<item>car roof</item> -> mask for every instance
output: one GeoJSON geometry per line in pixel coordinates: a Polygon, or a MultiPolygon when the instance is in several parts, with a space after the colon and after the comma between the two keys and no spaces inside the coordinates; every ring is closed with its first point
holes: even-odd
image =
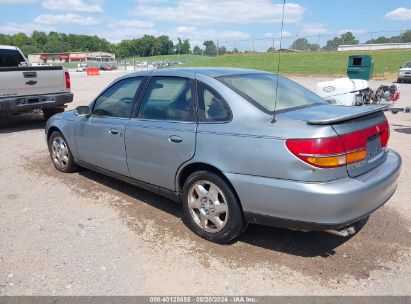
{"type": "Polygon", "coordinates": [[[127,79],[129,77],[154,75],[158,76],[162,75],[172,76],[176,76],[193,75],[197,73],[205,75],[211,77],[215,78],[225,76],[237,75],[244,74],[269,73],[269,72],[251,69],[233,68],[209,67],[191,67],[187,68],[177,68],[163,69],[139,72],[133,73],[126,75],[127,79]]]}
{"type": "Polygon", "coordinates": [[[0,49],[1,49],[16,50],[17,48],[16,46],[4,45],[0,45],[0,49]]]}

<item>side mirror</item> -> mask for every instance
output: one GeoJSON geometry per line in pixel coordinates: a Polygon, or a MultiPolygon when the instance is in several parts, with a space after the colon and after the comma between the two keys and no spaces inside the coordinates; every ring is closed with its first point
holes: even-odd
{"type": "Polygon", "coordinates": [[[89,107],[87,106],[79,106],[74,110],[74,114],[77,116],[87,116],[91,115],[91,111],[89,107]]]}

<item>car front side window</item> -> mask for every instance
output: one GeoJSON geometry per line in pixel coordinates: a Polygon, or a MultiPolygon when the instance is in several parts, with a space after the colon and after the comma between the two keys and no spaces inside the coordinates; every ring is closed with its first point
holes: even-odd
{"type": "Polygon", "coordinates": [[[99,116],[106,116],[115,117],[130,118],[133,106],[134,97],[142,81],[142,76],[137,78],[128,78],[120,81],[114,84],[103,93],[99,96],[95,103],[93,108],[92,115],[99,116]]]}
{"type": "Polygon", "coordinates": [[[151,81],[142,102],[139,112],[138,117],[145,119],[165,120],[174,121],[194,121],[195,119],[191,85],[191,80],[186,78],[174,77],[154,77],[151,81]]]}

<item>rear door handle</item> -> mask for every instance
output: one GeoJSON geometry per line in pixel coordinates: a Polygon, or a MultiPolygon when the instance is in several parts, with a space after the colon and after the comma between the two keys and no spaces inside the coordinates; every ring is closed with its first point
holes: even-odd
{"type": "Polygon", "coordinates": [[[118,130],[113,128],[111,128],[110,130],[109,128],[109,133],[113,135],[117,135],[118,134],[118,130]]]}
{"type": "Polygon", "coordinates": [[[183,142],[183,138],[182,138],[179,136],[173,135],[169,137],[169,141],[175,143],[179,143],[183,142]]]}

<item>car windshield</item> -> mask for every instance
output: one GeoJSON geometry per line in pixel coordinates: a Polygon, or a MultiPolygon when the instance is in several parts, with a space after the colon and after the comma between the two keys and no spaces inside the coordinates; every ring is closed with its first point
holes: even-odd
{"type": "Polygon", "coordinates": [[[274,108],[277,111],[284,111],[321,104],[328,104],[325,100],[304,87],[286,78],[272,74],[264,73],[260,74],[253,74],[233,75],[220,77],[217,79],[238,93],[265,113],[270,114],[274,114],[274,108]],[[277,79],[278,81],[278,89],[277,86],[277,79]]]}
{"type": "Polygon", "coordinates": [[[411,68],[411,62],[408,62],[404,64],[403,68],[411,68]]]}

